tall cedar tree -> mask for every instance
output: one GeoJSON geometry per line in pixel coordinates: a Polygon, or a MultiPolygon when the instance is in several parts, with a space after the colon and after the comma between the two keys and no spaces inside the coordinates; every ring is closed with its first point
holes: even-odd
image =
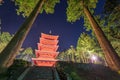
{"type": "Polygon", "coordinates": [[[95,20],[92,14],[93,13],[93,9],[96,8],[96,3],[99,1],[97,0],[68,0],[67,3],[68,3],[67,12],[66,11],[67,17],[67,21],[71,22],[75,22],[75,21],[80,19],[81,17],[85,18],[83,19],[86,20],[86,18],[89,20],[87,21],[86,22],[90,21],[89,22],[91,26],[92,28],[92,29],[94,32],[101,47],[104,53],[106,61],[107,61],[108,66],[112,69],[116,71],[120,70],[120,61],[119,57],[110,43],[106,37],[104,33],[99,26],[95,20]]]}
{"type": "Polygon", "coordinates": [[[15,4],[20,8],[17,11],[18,15],[20,13],[22,13],[23,16],[28,16],[28,17],[17,32],[16,33],[12,39],[2,52],[1,51],[0,58],[0,73],[2,73],[6,71],[8,67],[12,64],[14,59],[15,59],[16,55],[17,51],[18,52],[22,45],[26,37],[32,26],[32,25],[37,17],[39,13],[42,13],[44,9],[46,12],[47,13],[54,13],[54,8],[57,2],[58,3],[61,1],[57,0],[15,0],[15,4]]]}

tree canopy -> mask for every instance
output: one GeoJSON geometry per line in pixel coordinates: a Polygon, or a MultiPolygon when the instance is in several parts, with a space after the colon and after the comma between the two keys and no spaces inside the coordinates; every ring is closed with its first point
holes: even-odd
{"type": "Polygon", "coordinates": [[[67,8],[66,15],[67,13],[67,21],[70,22],[74,22],[81,19],[82,17],[84,20],[84,27],[88,30],[92,29],[91,28],[91,25],[88,24],[90,24],[87,17],[86,16],[84,12],[84,8],[87,7],[93,15],[94,11],[94,9],[95,9],[98,2],[98,0],[67,0],[68,7],[67,8]]]}
{"type": "Polygon", "coordinates": [[[27,61],[31,61],[31,58],[35,56],[34,55],[33,53],[34,53],[32,48],[31,47],[27,47],[29,48],[26,48],[19,52],[19,53],[16,57],[16,58],[21,59],[27,61]]]}
{"type": "Polygon", "coordinates": [[[86,6],[92,11],[94,11],[92,10],[96,8],[96,2],[97,4],[98,0],[68,0],[67,3],[68,3],[67,12],[66,11],[67,17],[67,21],[71,22],[75,22],[75,21],[80,19],[81,17],[85,17],[84,14],[84,7],[86,6]],[[84,2],[83,3],[83,1],[84,1],[84,2]]]}
{"type": "MultiPolygon", "coordinates": [[[[13,35],[12,35],[8,32],[2,32],[2,34],[0,34],[0,52],[3,50],[10,41],[12,39],[13,35]]],[[[26,60],[29,56],[30,58],[33,57],[33,51],[31,47],[29,47],[23,50],[22,49],[21,47],[21,51],[22,50],[21,52],[20,50],[17,56],[21,56],[21,58],[24,58],[25,56],[26,60]],[[27,57],[26,59],[26,55],[28,55],[27,57]]]]}
{"type": "Polygon", "coordinates": [[[0,53],[2,51],[11,39],[12,39],[13,35],[12,35],[8,32],[2,32],[2,34],[0,34],[0,53]]]}
{"type": "MultiPolygon", "coordinates": [[[[36,4],[37,4],[39,0],[15,0],[15,5],[18,6],[17,13],[19,16],[20,14],[24,17],[28,17],[34,8],[36,4]]],[[[57,2],[58,3],[61,1],[59,0],[46,0],[44,4],[43,5],[42,10],[41,8],[40,13],[43,13],[44,10],[47,14],[50,13],[54,13],[54,8],[57,2]]]]}

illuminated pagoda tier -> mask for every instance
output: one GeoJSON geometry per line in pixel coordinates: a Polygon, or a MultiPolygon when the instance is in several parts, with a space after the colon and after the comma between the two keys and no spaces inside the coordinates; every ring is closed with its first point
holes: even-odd
{"type": "Polygon", "coordinates": [[[35,50],[35,52],[36,58],[32,58],[32,60],[36,66],[44,66],[55,67],[55,65],[57,61],[56,56],[57,58],[58,52],[56,52],[58,48],[58,44],[57,46],[58,42],[58,38],[59,36],[52,35],[41,33],[40,43],[36,44],[38,45],[38,50],[35,50]]]}

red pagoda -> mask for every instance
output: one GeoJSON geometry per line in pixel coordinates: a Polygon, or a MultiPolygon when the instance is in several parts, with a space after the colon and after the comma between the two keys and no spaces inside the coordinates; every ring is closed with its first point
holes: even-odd
{"type": "Polygon", "coordinates": [[[56,58],[59,52],[56,52],[58,48],[58,44],[57,46],[58,42],[58,38],[59,36],[52,35],[48,34],[41,33],[40,43],[38,43],[38,50],[35,50],[35,52],[36,58],[32,58],[32,60],[36,66],[42,66],[55,67],[55,65],[57,61],[57,59],[56,58]]]}

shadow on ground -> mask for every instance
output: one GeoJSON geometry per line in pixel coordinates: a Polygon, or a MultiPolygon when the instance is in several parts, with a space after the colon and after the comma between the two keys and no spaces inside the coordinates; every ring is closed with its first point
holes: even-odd
{"type": "Polygon", "coordinates": [[[120,74],[116,73],[118,72],[113,71],[109,68],[105,66],[97,64],[89,64],[79,63],[65,62],[58,62],[58,63],[57,67],[58,71],[62,72],[60,74],[64,74],[64,76],[62,75],[64,78],[66,75],[65,74],[69,75],[73,80],[120,80],[120,74]]]}

